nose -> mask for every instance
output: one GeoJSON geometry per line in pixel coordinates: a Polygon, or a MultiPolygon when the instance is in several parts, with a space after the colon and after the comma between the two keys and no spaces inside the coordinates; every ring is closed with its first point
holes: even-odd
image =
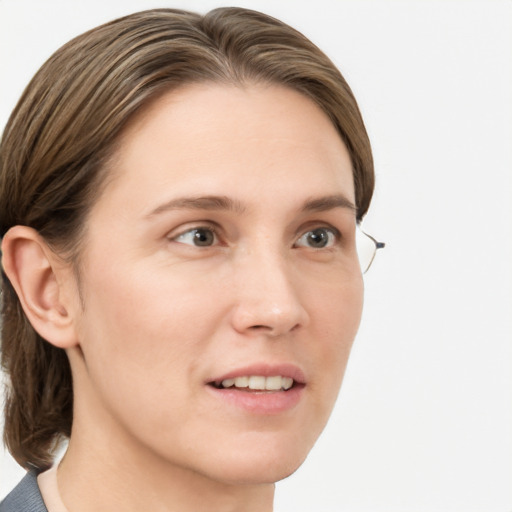
{"type": "Polygon", "coordinates": [[[293,270],[284,258],[280,258],[269,254],[264,255],[258,254],[246,255],[238,264],[234,274],[235,280],[236,302],[233,313],[232,322],[234,329],[240,333],[252,335],[263,335],[271,337],[281,336],[306,326],[309,322],[309,316],[299,292],[299,276],[294,275],[293,270]]]}

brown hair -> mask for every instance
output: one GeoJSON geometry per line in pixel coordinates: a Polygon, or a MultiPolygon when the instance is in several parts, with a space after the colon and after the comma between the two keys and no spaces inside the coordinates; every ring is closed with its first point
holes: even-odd
{"type": "MultiPolygon", "coordinates": [[[[259,82],[285,85],[308,96],[326,112],[339,132],[351,155],[359,221],[367,211],[373,191],[374,177],[370,145],[355,98],[342,76],[329,59],[303,35],[278,20],[257,12],[239,8],[221,8],[204,15],[169,9],[150,10],[124,17],[96,28],[72,40],[56,52],[41,68],[27,87],[8,121],[0,146],[0,238],[13,225],[25,225],[36,229],[48,243],[75,261],[79,254],[79,244],[87,213],[100,193],[106,172],[101,172],[126,122],[156,96],[185,84],[208,81],[239,84],[259,82]]],[[[70,367],[65,352],[44,341],[34,330],[24,314],[14,289],[2,270],[2,366],[10,378],[6,396],[4,440],[13,457],[24,467],[45,468],[51,463],[52,450],[59,439],[71,435],[73,395],[70,367]]]]}

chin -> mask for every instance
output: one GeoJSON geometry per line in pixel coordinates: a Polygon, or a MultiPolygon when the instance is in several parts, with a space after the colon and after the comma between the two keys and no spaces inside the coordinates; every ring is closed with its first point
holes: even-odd
{"type": "Polygon", "coordinates": [[[261,462],[245,463],[234,466],[231,465],[220,472],[221,473],[220,478],[214,478],[227,484],[236,485],[252,485],[273,484],[290,476],[298,469],[305,459],[305,456],[301,460],[287,461],[282,461],[275,458],[261,462]]]}
{"type": "Polygon", "coordinates": [[[254,443],[251,448],[233,447],[230,455],[227,451],[215,460],[211,461],[209,465],[212,471],[207,471],[210,477],[221,480],[227,484],[249,484],[253,485],[274,483],[286,478],[292,474],[302,465],[312,446],[306,446],[302,443],[294,443],[289,440],[282,442],[254,443]]]}

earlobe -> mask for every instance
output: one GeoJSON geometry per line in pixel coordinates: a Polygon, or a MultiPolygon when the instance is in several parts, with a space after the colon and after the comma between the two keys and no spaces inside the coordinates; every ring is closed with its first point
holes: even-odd
{"type": "Polygon", "coordinates": [[[8,231],[3,238],[2,245],[2,266],[17,294],[26,316],[39,335],[54,345],[61,348],[68,348],[77,344],[71,304],[67,304],[64,298],[68,296],[63,289],[63,278],[66,272],[63,264],[38,233],[34,229],[24,226],[15,226],[8,231]]]}

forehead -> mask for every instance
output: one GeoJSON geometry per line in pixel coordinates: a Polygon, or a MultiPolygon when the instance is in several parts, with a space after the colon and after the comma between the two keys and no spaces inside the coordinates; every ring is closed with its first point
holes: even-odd
{"type": "Polygon", "coordinates": [[[115,157],[112,161],[112,176],[108,196],[116,195],[124,196],[126,200],[135,192],[140,202],[164,199],[170,194],[235,195],[237,200],[249,200],[259,193],[260,200],[272,196],[269,189],[280,187],[283,194],[293,191],[311,196],[343,192],[350,200],[354,198],[352,167],[349,154],[337,131],[325,113],[311,100],[298,92],[281,86],[269,85],[240,86],[213,84],[193,84],[165,94],[153,102],[132,121],[122,134],[115,157]]]}

